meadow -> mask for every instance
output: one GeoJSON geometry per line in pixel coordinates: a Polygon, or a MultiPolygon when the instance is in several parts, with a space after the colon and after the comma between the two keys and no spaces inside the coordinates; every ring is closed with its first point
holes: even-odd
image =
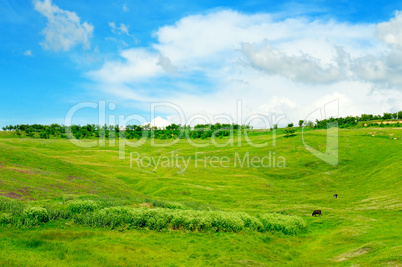
{"type": "MultiPolygon", "coordinates": [[[[173,140],[154,140],[159,146],[147,141],[139,147],[125,146],[124,159],[119,159],[119,140],[88,148],[78,146],[65,139],[43,139],[19,138],[11,132],[0,132],[0,265],[159,265],[163,266],[206,265],[276,266],[281,265],[397,266],[402,264],[401,197],[402,129],[389,127],[370,127],[366,128],[339,129],[339,163],[333,166],[317,158],[305,148],[300,130],[294,136],[286,137],[283,129],[277,129],[275,136],[269,130],[250,130],[248,137],[235,137],[232,145],[227,145],[229,137],[218,138],[215,145],[208,139],[193,140],[191,145],[184,139],[165,147],[173,140]],[[312,217],[312,211],[322,209],[322,216],[312,217]],[[266,142],[269,146],[255,147],[266,142]],[[338,200],[332,197],[338,193],[338,200]]],[[[323,153],[326,149],[326,129],[317,129],[304,132],[304,142],[323,153]]],[[[84,143],[94,140],[80,140],[84,143]]]]}

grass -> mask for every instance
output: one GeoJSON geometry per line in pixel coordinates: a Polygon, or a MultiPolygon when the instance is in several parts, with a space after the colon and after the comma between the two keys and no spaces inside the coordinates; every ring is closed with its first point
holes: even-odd
{"type": "Polygon", "coordinates": [[[0,211],[3,212],[0,216],[0,225],[27,226],[36,226],[46,223],[50,220],[69,219],[75,223],[95,227],[103,227],[113,229],[120,227],[120,229],[135,229],[146,228],[159,231],[170,229],[175,230],[225,232],[258,231],[259,232],[279,232],[289,235],[293,235],[306,230],[307,226],[305,221],[297,216],[291,216],[273,213],[269,214],[262,214],[255,217],[245,213],[234,212],[185,210],[185,206],[171,206],[167,209],[161,208],[135,208],[127,206],[115,206],[107,207],[109,203],[91,200],[75,200],[68,203],[64,206],[33,207],[29,206],[24,208],[18,207],[20,212],[16,212],[13,207],[21,203],[3,198],[0,198],[0,211]]]}
{"type": "MultiPolygon", "coordinates": [[[[332,166],[321,161],[305,149],[299,132],[287,139],[279,129],[275,143],[269,131],[250,131],[250,140],[256,144],[268,143],[269,147],[255,148],[244,139],[235,140],[233,146],[216,147],[211,145],[199,148],[190,145],[184,140],[167,147],[154,147],[148,142],[139,148],[126,147],[126,159],[118,160],[118,146],[80,148],[65,140],[52,139],[48,140],[17,138],[10,136],[0,137],[0,194],[9,199],[14,199],[13,204],[0,204],[0,219],[8,222],[23,212],[27,206],[47,208],[50,221],[26,228],[4,223],[0,227],[0,264],[19,265],[93,265],[133,265],[137,264],[160,265],[323,265],[395,266],[402,263],[402,235],[399,230],[401,218],[401,144],[402,132],[399,128],[379,128],[339,129],[339,165],[332,166]],[[170,220],[161,232],[145,227],[127,229],[127,224],[104,228],[72,220],[69,213],[85,214],[79,206],[74,212],[69,205],[84,201],[96,204],[87,214],[106,221],[110,214],[118,213],[118,207],[132,211],[142,210],[181,215],[190,214],[223,214],[236,215],[243,223],[243,231],[192,231],[182,226],[174,227],[170,220]],[[266,225],[276,220],[268,217],[278,214],[288,219],[300,218],[307,223],[307,231],[299,231],[294,235],[286,235],[281,231],[245,231],[247,216],[266,225]],[[144,169],[134,164],[130,167],[130,152],[134,152],[145,158],[172,157],[190,159],[188,167],[174,165],[162,167],[152,163],[144,169]],[[244,158],[247,154],[251,157],[271,156],[271,167],[233,166],[237,159],[244,158]],[[210,160],[215,156],[228,158],[228,168],[216,167],[210,160]],[[316,209],[322,210],[323,217],[312,217],[311,212],[316,209]],[[282,156],[287,167],[275,167],[282,156]],[[337,192],[338,200],[332,197],[337,192]]],[[[326,130],[313,130],[305,133],[305,141],[312,147],[320,151],[326,151],[326,130]]],[[[196,144],[208,144],[209,140],[196,140],[196,144]]],[[[224,144],[229,139],[221,138],[218,142],[224,144]]],[[[156,140],[162,145],[170,141],[156,140]]]]}

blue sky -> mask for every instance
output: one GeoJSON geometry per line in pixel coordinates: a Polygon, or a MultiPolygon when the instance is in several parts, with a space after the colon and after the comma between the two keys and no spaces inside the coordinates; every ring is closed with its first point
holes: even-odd
{"type": "MultiPolygon", "coordinates": [[[[165,101],[177,106],[189,122],[198,113],[214,122],[214,116],[225,114],[233,117],[238,113],[237,106],[241,100],[243,123],[254,114],[286,114],[284,123],[306,118],[318,108],[336,99],[340,107],[333,115],[357,115],[363,113],[379,113],[402,110],[402,63],[402,13],[402,1],[307,1],[245,1],[141,1],[119,0],[98,1],[24,0],[0,0],[0,127],[10,124],[27,123],[64,123],[68,109],[81,102],[115,102],[116,110],[109,110],[107,114],[124,115],[138,114],[144,117],[140,123],[150,120],[150,103],[165,101]]],[[[97,111],[86,108],[76,113],[72,123],[98,123],[97,111]]],[[[178,110],[167,107],[155,111],[165,122],[181,122],[178,110]]]]}

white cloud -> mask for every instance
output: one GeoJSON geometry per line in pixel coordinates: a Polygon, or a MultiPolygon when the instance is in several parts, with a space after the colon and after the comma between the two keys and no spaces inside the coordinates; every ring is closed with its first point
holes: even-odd
{"type": "Polygon", "coordinates": [[[25,56],[32,56],[32,54],[31,50],[26,50],[24,53],[25,56]]]}
{"type": "Polygon", "coordinates": [[[268,43],[262,48],[258,48],[255,46],[247,43],[242,45],[242,49],[241,50],[250,62],[250,64],[257,68],[265,71],[271,74],[278,74],[298,82],[315,83],[321,83],[332,82],[344,79],[344,74],[338,66],[331,64],[322,64],[321,60],[303,53],[297,56],[290,56],[272,48],[268,43]]]}
{"type": "Polygon", "coordinates": [[[153,78],[164,72],[157,64],[159,61],[158,55],[150,53],[143,49],[129,49],[123,51],[120,55],[123,60],[112,61],[105,63],[101,69],[89,72],[87,75],[92,79],[100,83],[106,84],[110,86],[110,90],[114,90],[117,86],[125,86],[125,84],[131,84],[153,78]]]}
{"type": "Polygon", "coordinates": [[[155,34],[159,42],[153,46],[164,55],[168,56],[173,62],[188,59],[207,59],[212,55],[218,56],[241,48],[242,43],[258,44],[267,40],[274,46],[284,49],[292,55],[298,54],[301,50],[306,54],[325,60],[332,60],[332,55],[328,53],[328,45],[332,48],[334,44],[351,48],[352,52],[359,51],[363,45],[367,50],[376,45],[371,38],[375,29],[374,25],[351,25],[339,23],[332,21],[311,21],[302,18],[279,21],[273,21],[271,14],[246,15],[231,10],[211,13],[206,15],[196,15],[183,18],[173,25],[161,27],[155,34]]]}
{"type": "Polygon", "coordinates": [[[269,26],[266,22],[270,21],[270,15],[257,15],[249,16],[231,11],[224,11],[205,15],[188,16],[178,21],[175,25],[162,27],[156,33],[159,43],[155,44],[155,48],[163,54],[168,56],[174,61],[184,60],[188,58],[192,59],[196,58],[201,59],[217,53],[229,51],[240,48],[240,43],[245,40],[252,42],[256,42],[260,41],[265,37],[257,35],[261,32],[268,31],[269,26]],[[250,28],[255,28],[251,32],[250,28]]]}
{"type": "Polygon", "coordinates": [[[121,33],[129,35],[129,31],[128,28],[130,27],[124,24],[120,24],[120,25],[119,29],[121,33]]]}
{"type": "Polygon", "coordinates": [[[396,46],[401,46],[402,48],[402,13],[401,13],[397,11],[395,13],[395,17],[390,20],[391,21],[380,23],[378,24],[376,30],[376,37],[383,41],[384,43],[396,46]]]}
{"type": "Polygon", "coordinates": [[[121,34],[125,34],[129,36],[131,36],[129,32],[129,25],[126,25],[122,23],[121,22],[120,26],[115,26],[117,25],[113,22],[110,22],[108,23],[111,28],[111,31],[114,33],[121,35],[121,34]]]}
{"type": "MultiPolygon", "coordinates": [[[[252,114],[258,113],[269,114],[286,113],[287,122],[297,123],[298,119],[303,119],[320,105],[339,99],[341,116],[387,112],[401,108],[402,99],[401,90],[402,52],[389,43],[375,37],[381,27],[374,24],[350,24],[333,21],[311,20],[300,18],[275,21],[272,14],[248,15],[229,10],[202,15],[189,16],[181,19],[173,25],[164,26],[155,32],[157,42],[150,47],[126,49],[120,56],[124,59],[107,61],[101,69],[92,72],[88,75],[104,90],[125,100],[144,101],[168,101],[180,106],[188,118],[195,114],[205,114],[212,119],[214,115],[224,113],[233,118],[237,117],[236,102],[242,100],[242,116],[243,122],[252,114]]],[[[179,122],[177,116],[171,115],[169,122],[179,122]]]]}
{"type": "Polygon", "coordinates": [[[161,116],[156,116],[158,117],[153,118],[150,123],[151,128],[152,127],[165,128],[167,126],[171,125],[172,123],[168,120],[166,120],[160,117],[161,116]]]}
{"type": "Polygon", "coordinates": [[[60,9],[57,5],[52,5],[52,0],[45,0],[41,1],[37,0],[34,3],[34,8],[48,19],[47,25],[43,32],[45,39],[41,44],[43,48],[50,50],[59,51],[61,50],[68,51],[75,46],[81,44],[86,49],[90,49],[90,40],[93,33],[94,27],[86,22],[82,23],[76,13],[60,9]]]}

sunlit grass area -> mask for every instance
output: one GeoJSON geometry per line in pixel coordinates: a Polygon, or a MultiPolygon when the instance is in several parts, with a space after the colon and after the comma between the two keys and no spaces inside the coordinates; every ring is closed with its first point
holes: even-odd
{"type": "MultiPolygon", "coordinates": [[[[300,130],[292,137],[285,137],[281,129],[274,134],[270,131],[250,131],[248,137],[230,139],[226,137],[217,140],[215,145],[209,140],[181,140],[174,144],[168,145],[173,140],[157,140],[158,147],[149,140],[139,147],[125,146],[124,159],[119,159],[119,141],[89,148],[83,148],[72,144],[69,140],[17,138],[7,132],[0,140],[0,194],[12,207],[4,205],[0,212],[3,222],[0,227],[0,264],[57,264],[68,265],[72,263],[114,265],[117,261],[121,265],[147,264],[152,265],[223,265],[273,265],[282,264],[307,265],[401,265],[402,235],[400,230],[401,214],[401,196],[402,129],[394,128],[363,128],[359,129],[339,129],[339,165],[333,166],[317,158],[305,148],[300,130]],[[240,225],[229,231],[213,229],[204,230],[187,226],[175,227],[171,221],[165,222],[165,227],[153,227],[145,223],[142,227],[133,227],[129,218],[112,228],[107,218],[132,210],[153,214],[163,214],[167,218],[182,218],[183,225],[188,225],[199,215],[224,214],[240,225]],[[265,231],[251,230],[242,221],[240,214],[245,214],[253,218],[260,218],[264,214],[286,219],[298,218],[305,223],[306,229],[289,234],[271,229],[265,231]],[[21,223],[22,213],[30,207],[46,208],[48,218],[36,224],[21,223]],[[80,220],[80,211],[74,215],[71,204],[92,201],[96,206],[80,220]],[[322,210],[322,216],[312,217],[313,210],[322,210]],[[98,225],[94,219],[105,220],[98,225]],[[67,213],[56,217],[58,211],[67,213]]],[[[311,130],[303,133],[305,143],[320,152],[326,152],[326,130],[311,130]]]]}

